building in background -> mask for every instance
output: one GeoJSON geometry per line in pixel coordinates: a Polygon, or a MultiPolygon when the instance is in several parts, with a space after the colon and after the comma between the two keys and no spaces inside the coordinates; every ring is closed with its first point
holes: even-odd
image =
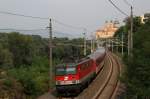
{"type": "Polygon", "coordinates": [[[140,16],[141,20],[141,24],[142,22],[144,25],[145,21],[144,23],[145,18],[144,15],[142,15],[140,16]]]}
{"type": "Polygon", "coordinates": [[[110,21],[109,23],[107,20],[103,28],[98,29],[96,32],[96,39],[105,38],[112,38],[117,30],[118,30],[118,26],[116,26],[120,23],[117,21],[110,21]]]}
{"type": "Polygon", "coordinates": [[[150,19],[150,13],[147,13],[145,14],[139,17],[141,17],[141,23],[145,24],[146,21],[150,19]]]}

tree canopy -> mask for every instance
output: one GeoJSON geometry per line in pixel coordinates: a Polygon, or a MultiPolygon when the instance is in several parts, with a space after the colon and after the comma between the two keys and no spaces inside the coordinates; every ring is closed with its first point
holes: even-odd
{"type": "MultiPolygon", "coordinates": [[[[141,22],[140,17],[134,17],[134,21],[133,28],[134,26],[133,35],[133,57],[127,57],[127,54],[124,58],[124,62],[126,65],[125,77],[123,78],[127,88],[126,94],[127,92],[127,99],[145,99],[148,97],[150,97],[149,93],[150,93],[150,59],[149,55],[150,57],[150,17],[147,17],[144,24],[142,23],[141,22]]],[[[129,30],[129,27],[130,23],[131,22],[127,21],[125,26],[122,26],[116,33],[117,36],[120,36],[120,32],[123,32],[129,30]],[[123,30],[123,28],[126,28],[126,30],[123,30]]],[[[126,37],[127,39],[127,34],[126,37]]]]}
{"type": "MultiPolygon", "coordinates": [[[[3,98],[5,94],[10,97],[16,99],[34,99],[38,96],[48,91],[49,81],[49,39],[47,38],[43,38],[37,35],[26,35],[14,32],[10,32],[12,33],[0,33],[0,98],[3,98]]],[[[83,38],[71,39],[64,37],[66,38],[55,38],[57,37],[53,38],[53,66],[54,66],[62,62],[69,61],[74,61],[79,58],[83,57],[83,38]]],[[[89,48],[89,44],[88,42],[88,46],[89,48]]]]}

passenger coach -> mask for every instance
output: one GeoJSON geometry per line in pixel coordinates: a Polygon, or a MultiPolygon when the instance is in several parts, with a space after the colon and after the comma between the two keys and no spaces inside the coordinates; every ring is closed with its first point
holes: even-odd
{"type": "Polygon", "coordinates": [[[104,60],[106,53],[106,52],[105,48],[101,48],[103,47],[99,48],[93,53],[85,58],[81,60],[77,63],[66,63],[57,65],[55,71],[56,69],[55,75],[56,85],[56,89],[58,93],[79,92],[81,91],[90,84],[90,83],[95,77],[99,72],[103,66],[104,64],[104,60]]]}

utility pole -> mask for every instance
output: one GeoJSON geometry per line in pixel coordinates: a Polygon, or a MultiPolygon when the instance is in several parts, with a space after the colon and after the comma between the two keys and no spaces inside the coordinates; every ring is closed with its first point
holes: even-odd
{"type": "Polygon", "coordinates": [[[86,56],[86,29],[84,29],[84,34],[83,32],[84,38],[84,56],[86,56]]]}
{"type": "Polygon", "coordinates": [[[93,36],[93,51],[94,53],[95,45],[95,40],[93,36]]]}
{"type": "Polygon", "coordinates": [[[133,46],[133,9],[131,5],[131,9],[130,22],[130,31],[128,33],[128,56],[131,56],[132,58],[133,46]]]}
{"type": "Polygon", "coordinates": [[[116,39],[116,43],[117,51],[115,52],[119,52],[119,41],[117,37],[116,39]]]}
{"type": "Polygon", "coordinates": [[[97,48],[99,48],[101,46],[99,42],[100,42],[100,38],[99,41],[97,38],[96,40],[97,44],[97,48]]]}
{"type": "Polygon", "coordinates": [[[130,40],[131,36],[130,38],[131,34],[130,36],[131,32],[129,30],[128,32],[128,56],[130,56],[131,52],[130,54],[131,50],[131,38],[130,40]]]}
{"type": "Polygon", "coordinates": [[[110,49],[111,49],[111,38],[108,38],[107,43],[107,48],[110,49]]]}
{"type": "Polygon", "coordinates": [[[131,31],[130,38],[130,44],[131,42],[130,47],[130,53],[132,57],[133,52],[132,54],[133,50],[133,7],[131,5],[131,19],[130,17],[131,24],[131,28],[130,33],[131,31]]]}
{"type": "Polygon", "coordinates": [[[95,36],[91,35],[91,53],[94,52],[94,37],[95,36]]]}
{"type": "Polygon", "coordinates": [[[91,37],[91,53],[93,53],[93,39],[91,37]]]}
{"type": "Polygon", "coordinates": [[[52,63],[53,65],[52,60],[52,20],[50,18],[49,28],[48,26],[49,30],[49,66],[50,72],[49,70],[50,74],[50,84],[49,82],[50,86],[50,92],[52,90],[54,81],[53,68],[53,67],[52,63]]]}
{"type": "Polygon", "coordinates": [[[123,42],[124,38],[123,40],[124,36],[123,38],[123,31],[122,33],[122,44],[121,42],[122,46],[122,56],[124,53],[123,54],[124,49],[123,42]]]}
{"type": "Polygon", "coordinates": [[[117,47],[117,51],[115,52],[119,53],[119,43],[117,41],[116,45],[117,47]]]}
{"type": "Polygon", "coordinates": [[[111,40],[112,42],[111,41],[112,46],[112,53],[113,51],[113,39],[111,40]]]}
{"type": "Polygon", "coordinates": [[[106,48],[110,48],[109,47],[108,43],[109,45],[109,39],[107,38],[108,39],[105,38],[104,40],[106,48]]]}

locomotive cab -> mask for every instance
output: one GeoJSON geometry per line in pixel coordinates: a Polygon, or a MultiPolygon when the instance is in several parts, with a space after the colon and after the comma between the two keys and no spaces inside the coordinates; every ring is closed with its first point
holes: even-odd
{"type": "Polygon", "coordinates": [[[79,79],[78,72],[77,64],[73,63],[69,63],[71,64],[61,64],[57,66],[56,67],[55,71],[56,75],[55,73],[56,87],[57,91],[61,92],[72,91],[73,88],[74,90],[76,86],[73,85],[77,85],[79,83],[79,79]]]}

